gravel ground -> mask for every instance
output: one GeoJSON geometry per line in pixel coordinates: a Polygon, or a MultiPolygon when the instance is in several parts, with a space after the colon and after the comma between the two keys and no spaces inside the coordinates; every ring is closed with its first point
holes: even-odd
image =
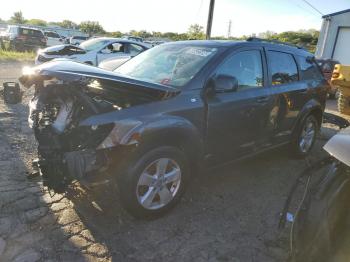
{"type": "MultiPolygon", "coordinates": [[[[131,217],[121,208],[116,194],[110,194],[111,188],[106,187],[92,192],[87,192],[78,187],[71,188],[65,195],[56,194],[52,195],[42,186],[40,179],[28,181],[25,176],[31,169],[30,162],[35,156],[36,145],[31,131],[27,125],[27,103],[32,91],[25,89],[23,103],[15,105],[7,105],[0,101],[0,261],[164,261],[284,261],[287,256],[287,239],[288,227],[280,232],[277,227],[279,215],[290,187],[299,173],[307,164],[306,160],[296,160],[290,158],[286,148],[281,148],[242,162],[212,170],[195,179],[179,205],[167,215],[159,219],[151,221],[140,221],[131,217]]],[[[0,64],[0,83],[19,77],[21,64],[0,64]]],[[[321,158],[323,144],[336,130],[330,126],[325,126],[308,162],[321,158]]],[[[329,107],[335,106],[331,100],[329,107]]]]}

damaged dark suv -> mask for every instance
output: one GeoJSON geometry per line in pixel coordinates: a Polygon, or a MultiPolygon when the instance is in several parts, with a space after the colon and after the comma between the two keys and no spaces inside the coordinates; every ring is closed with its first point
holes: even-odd
{"type": "Polygon", "coordinates": [[[71,181],[78,180],[85,186],[104,181],[118,185],[123,206],[136,217],[153,217],[164,213],[179,200],[191,175],[196,171],[246,157],[287,143],[297,156],[305,156],[311,150],[321,123],[326,100],[327,84],[317,66],[312,55],[303,49],[282,44],[270,43],[257,39],[243,42],[219,41],[188,41],[165,44],[153,48],[135,57],[112,72],[70,61],[52,61],[27,70],[20,80],[25,87],[35,86],[35,94],[30,103],[29,123],[33,127],[38,144],[39,167],[46,186],[61,192],[71,181]]]}

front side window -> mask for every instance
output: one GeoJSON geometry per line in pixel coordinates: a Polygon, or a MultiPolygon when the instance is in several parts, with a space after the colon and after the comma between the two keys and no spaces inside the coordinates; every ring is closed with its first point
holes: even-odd
{"type": "MultiPolygon", "coordinates": [[[[320,79],[323,77],[315,62],[310,61],[305,57],[301,56],[297,56],[297,58],[301,72],[301,76],[302,80],[315,80],[320,79]]],[[[331,65],[327,64],[326,64],[329,68],[328,72],[332,72],[331,67],[331,65]]]]}
{"type": "Polygon", "coordinates": [[[298,81],[298,73],[297,66],[293,57],[291,54],[281,52],[273,51],[269,51],[268,54],[269,61],[272,78],[272,85],[278,85],[285,84],[293,82],[298,81]]]}
{"type": "Polygon", "coordinates": [[[228,75],[232,76],[236,78],[238,82],[238,90],[260,87],[264,86],[263,85],[263,75],[262,60],[260,51],[256,50],[251,50],[247,51],[243,51],[232,56],[220,66],[217,72],[217,75],[228,75]]]}
{"type": "Polygon", "coordinates": [[[97,50],[102,48],[109,42],[111,41],[107,40],[95,39],[92,39],[85,41],[78,46],[87,51],[97,50]]]}
{"type": "Polygon", "coordinates": [[[60,38],[60,37],[57,33],[51,32],[45,32],[45,36],[53,38],[60,38]]]}
{"type": "Polygon", "coordinates": [[[145,51],[131,59],[116,69],[114,72],[124,76],[134,78],[145,81],[154,83],[158,83],[177,87],[181,87],[187,84],[208,62],[216,53],[218,49],[217,48],[191,45],[168,44],[166,45],[161,45],[145,51]]]}

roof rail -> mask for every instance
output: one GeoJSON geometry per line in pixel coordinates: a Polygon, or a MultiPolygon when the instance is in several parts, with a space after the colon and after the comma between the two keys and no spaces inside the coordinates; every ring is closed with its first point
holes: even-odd
{"type": "Polygon", "coordinates": [[[276,40],[271,40],[265,39],[254,37],[250,37],[245,41],[254,42],[261,42],[277,44],[284,45],[297,48],[300,49],[304,49],[304,48],[298,45],[285,42],[283,42],[276,40]]]}

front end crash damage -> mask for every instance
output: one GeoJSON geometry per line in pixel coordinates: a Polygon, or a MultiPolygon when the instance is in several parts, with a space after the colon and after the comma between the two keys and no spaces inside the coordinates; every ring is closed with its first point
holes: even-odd
{"type": "Polygon", "coordinates": [[[142,116],[143,110],[134,110],[130,113],[127,112],[140,105],[170,98],[178,94],[178,90],[173,88],[155,84],[151,84],[121,77],[111,72],[69,61],[53,61],[36,67],[24,70],[24,74],[20,77],[20,81],[26,88],[35,87],[35,93],[29,104],[29,112],[28,123],[33,130],[38,143],[38,159],[37,163],[45,185],[57,192],[62,192],[71,181],[78,180],[86,184],[99,178],[100,174],[107,170],[115,160],[111,159],[120,148],[136,146],[140,135],[134,130],[142,128],[143,121],[137,118],[142,116]]]}

